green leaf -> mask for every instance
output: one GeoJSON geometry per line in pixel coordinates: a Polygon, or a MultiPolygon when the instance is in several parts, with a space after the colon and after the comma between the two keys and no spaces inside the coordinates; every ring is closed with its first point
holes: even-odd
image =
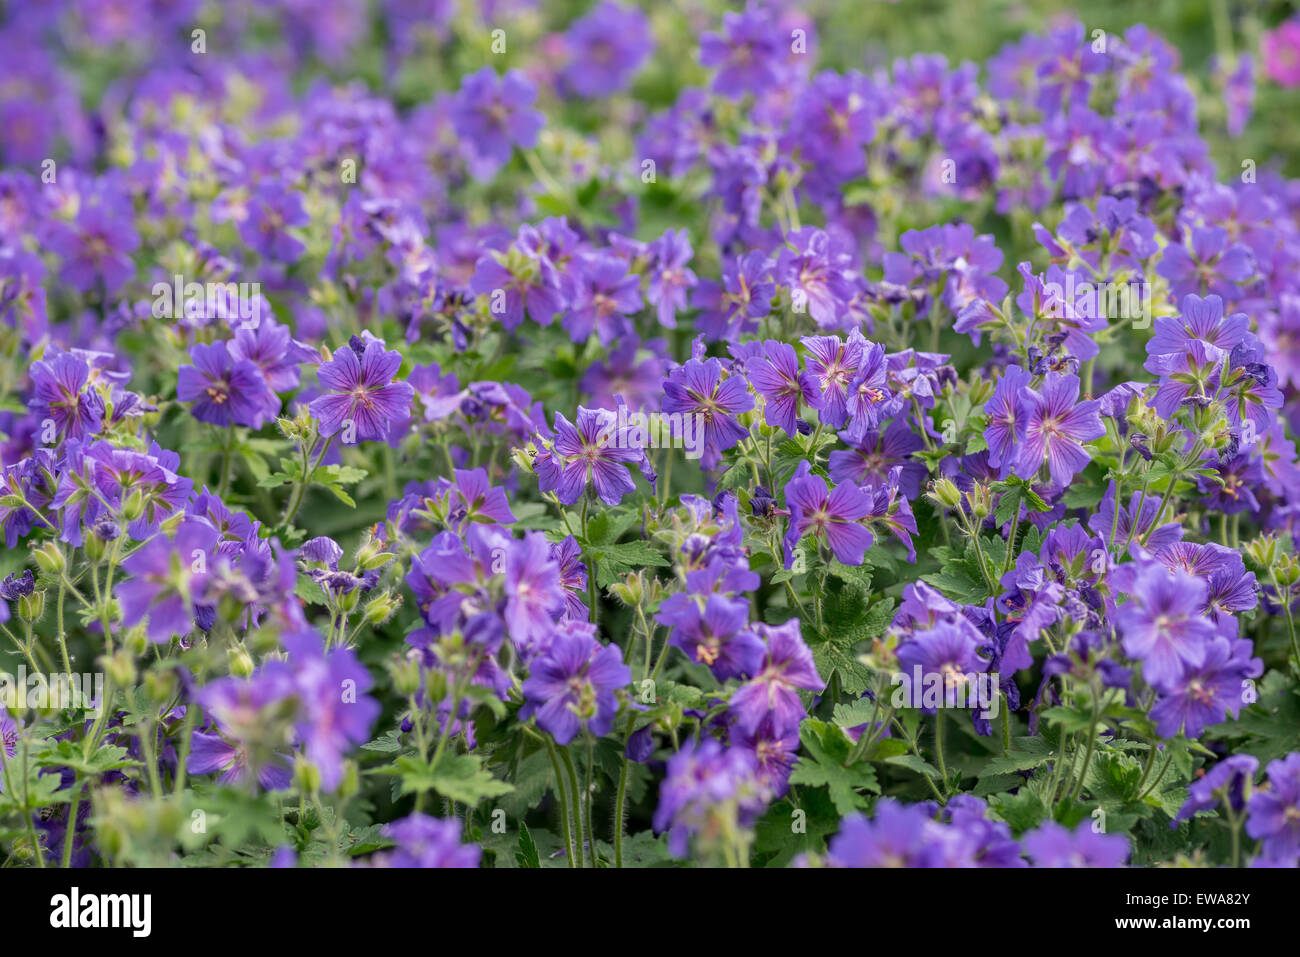
{"type": "Polygon", "coordinates": [[[485,799],[501,796],[514,790],[513,785],[497,779],[483,767],[481,757],[476,754],[458,754],[454,755],[444,755],[434,773],[425,778],[431,788],[448,799],[473,807],[485,799]]]}
{"type": "Polygon", "coordinates": [[[82,747],[69,740],[60,740],[52,747],[36,755],[36,764],[41,767],[65,767],[87,776],[95,776],[111,770],[140,766],[139,762],[129,759],[127,749],[115,746],[103,746],[87,759],[83,755],[82,747]]]}
{"type": "Polygon", "coordinates": [[[518,842],[519,846],[515,856],[516,862],[520,868],[536,869],[541,867],[540,858],[537,846],[526,824],[521,821],[519,825],[518,842]]]}
{"type": "Polygon", "coordinates": [[[791,783],[817,787],[826,786],[837,811],[842,815],[867,806],[867,799],[858,793],[859,789],[880,793],[874,768],[866,761],[859,761],[850,766],[845,765],[853,744],[839,727],[813,719],[806,719],[801,725],[800,736],[805,752],[796,765],[790,779],[791,783]]]}

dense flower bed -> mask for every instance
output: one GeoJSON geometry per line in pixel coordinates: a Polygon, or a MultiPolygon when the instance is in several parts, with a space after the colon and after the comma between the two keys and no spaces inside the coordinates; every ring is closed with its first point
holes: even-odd
{"type": "Polygon", "coordinates": [[[1188,82],[1174,47],[1141,25],[1113,34],[1066,17],[975,65],[919,54],[864,72],[823,69],[818,41],[857,5],[814,18],[784,4],[643,10],[609,0],[568,13],[529,3],[200,3],[111,0],[17,6],[0,29],[0,410],[3,536],[0,851],[6,865],[747,866],[1295,865],[1300,854],[1300,707],[1295,518],[1300,500],[1300,186],[1258,158],[1216,169],[1207,137],[1235,137],[1249,122],[1256,82],[1296,85],[1300,25],[1269,31],[1261,53],[1219,61],[1212,82],[1188,82]]]}

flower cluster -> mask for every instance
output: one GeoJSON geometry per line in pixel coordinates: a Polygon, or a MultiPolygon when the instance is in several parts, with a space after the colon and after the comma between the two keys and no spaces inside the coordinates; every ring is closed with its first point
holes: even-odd
{"type": "Polygon", "coordinates": [[[1158,864],[1296,866],[1300,861],[1300,773],[1295,700],[1300,672],[1300,189],[1280,162],[1240,164],[1235,143],[1273,144],[1251,113],[1295,108],[1300,21],[1268,22],[1258,58],[1232,52],[1237,19],[1216,23],[1217,55],[1204,82],[1181,71],[1178,47],[1141,23],[1114,35],[1026,10],[1027,33],[975,64],[926,53],[891,60],[887,30],[849,62],[849,8],[782,4],[489,3],[490,11],[400,2],[133,3],[128,17],[63,0],[0,13],[0,534],[0,674],[32,677],[0,698],[0,853],[7,866],[548,866],[1109,867],[1158,864]]]}

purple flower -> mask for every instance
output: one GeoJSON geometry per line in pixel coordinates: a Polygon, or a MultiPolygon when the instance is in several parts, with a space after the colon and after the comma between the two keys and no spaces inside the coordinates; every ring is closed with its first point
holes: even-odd
{"type": "Polygon", "coordinates": [[[636,491],[626,463],[642,461],[644,450],[631,447],[617,428],[617,416],[613,411],[578,406],[576,425],[557,412],[555,416],[555,438],[549,449],[538,453],[534,464],[542,492],[555,492],[561,503],[567,505],[576,503],[588,484],[592,484],[598,497],[608,505],[617,505],[625,495],[636,491]]]}
{"type": "Polygon", "coordinates": [[[868,342],[855,329],[844,342],[837,336],[806,337],[800,340],[808,351],[807,366],[821,394],[820,421],[835,428],[841,428],[848,419],[848,392],[850,384],[860,369],[868,342]]]}
{"type": "Polygon", "coordinates": [[[797,690],[821,691],[825,684],[819,674],[811,652],[800,635],[800,622],[796,617],[779,626],[756,624],[752,629],[765,639],[767,645],[762,664],[752,679],[741,686],[733,695],[729,703],[729,711],[735,716],[737,726],[743,733],[754,734],[764,720],[769,720],[772,733],[778,737],[796,731],[806,712],[797,690]]]}
{"type": "Polygon", "coordinates": [[[768,795],[758,779],[757,757],[755,751],[742,747],[724,748],[717,740],[708,738],[695,743],[689,742],[669,760],[666,775],[660,787],[659,800],[652,823],[656,833],[668,832],[669,853],[678,858],[686,856],[692,836],[697,836],[709,844],[720,839],[719,835],[749,825],[765,806],[768,795]]]}
{"type": "Polygon", "coordinates": [[[722,452],[735,446],[750,434],[734,417],[752,409],[755,403],[744,378],[738,374],[723,378],[721,362],[716,358],[703,359],[691,359],[672,372],[664,384],[665,395],[661,407],[663,412],[698,416],[703,429],[701,463],[707,469],[714,468],[720,461],[722,452]]]}
{"type": "Polygon", "coordinates": [[[583,342],[595,331],[606,346],[631,331],[631,322],[627,315],[642,309],[643,303],[639,290],[639,276],[629,273],[626,261],[607,252],[582,255],[575,265],[576,294],[571,308],[562,321],[574,342],[583,342]]]}
{"type": "Polygon", "coordinates": [[[785,541],[785,566],[788,570],[794,566],[794,551],[800,540],[810,532],[819,542],[824,541],[843,565],[860,565],[866,552],[874,542],[874,535],[859,522],[874,513],[873,497],[869,491],[850,483],[842,483],[830,491],[821,476],[811,475],[805,461],[785,488],[785,497],[790,514],[785,541]]]}
{"type": "Polygon", "coordinates": [[[477,844],[461,844],[461,822],[458,818],[440,819],[416,812],[383,827],[384,835],[394,840],[397,845],[393,850],[375,855],[371,862],[374,866],[396,868],[477,868],[482,851],[477,844]]]}
{"type": "Polygon", "coordinates": [[[333,792],[343,778],[343,759],[350,749],[366,742],[381,709],[377,700],[365,694],[373,685],[372,676],[350,648],[337,647],[327,652],[321,635],[309,629],[284,636],[282,642],[288,654],[296,689],[303,711],[295,726],[307,757],[319,770],[323,789],[333,792]]]}
{"type": "Polygon", "coordinates": [[[1181,571],[1172,572],[1158,564],[1139,573],[1132,591],[1134,597],[1117,611],[1116,621],[1125,654],[1143,662],[1143,676],[1155,687],[1173,688],[1181,677],[1185,667],[1200,668],[1205,664],[1208,644],[1215,635],[1215,626],[1202,614],[1207,592],[1205,581],[1181,571]]]}
{"type": "Polygon", "coordinates": [[[890,868],[943,866],[946,862],[944,852],[945,835],[926,805],[905,805],[887,797],[876,803],[872,820],[855,812],[841,820],[840,831],[828,844],[827,864],[840,868],[890,868]]]}
{"type": "Polygon", "coordinates": [[[1158,733],[1163,737],[1172,737],[1181,731],[1190,739],[1199,738],[1205,727],[1222,721],[1229,712],[1235,716],[1244,704],[1243,691],[1245,679],[1257,677],[1262,673],[1262,663],[1257,659],[1250,659],[1251,642],[1234,643],[1219,635],[1205,644],[1204,661],[1199,666],[1187,666],[1175,681],[1158,686],[1160,697],[1151,711],[1151,717],[1156,723],[1158,733]]]}
{"type": "MultiPolygon", "coordinates": [[[[977,654],[981,642],[978,631],[964,619],[958,618],[955,623],[939,622],[932,628],[917,632],[899,645],[897,654],[905,700],[915,702],[922,700],[922,688],[913,686],[913,680],[919,675],[923,681],[930,675],[936,675],[942,684],[942,706],[947,707],[964,706],[974,702],[975,690],[970,685],[976,675],[986,672],[989,664],[977,654]]],[[[926,713],[933,713],[934,708],[925,707],[926,713]]]]}
{"type": "Polygon", "coordinates": [[[306,250],[305,244],[290,233],[289,228],[303,228],[310,225],[310,218],[304,206],[301,194],[274,180],[266,180],[254,193],[248,204],[246,217],[239,222],[239,234],[244,243],[268,259],[286,263],[296,262],[306,250]]]}
{"type": "Polygon", "coordinates": [[[102,429],[104,411],[103,402],[93,388],[86,389],[91,370],[84,359],[74,353],[53,352],[42,360],[31,365],[32,393],[29,408],[33,415],[41,419],[49,418],[53,422],[58,435],[64,439],[82,440],[102,429]]]}
{"type": "MultiPolygon", "coordinates": [[[[249,750],[241,744],[214,733],[208,733],[195,730],[191,736],[190,752],[186,764],[186,770],[191,775],[219,774],[218,780],[224,784],[245,784],[255,771],[258,783],[266,790],[285,790],[292,784],[292,774],[287,762],[287,755],[278,755],[255,769],[251,766],[249,750]]],[[[218,680],[237,681],[229,678],[218,680]]],[[[212,684],[205,691],[213,688],[212,684]]]]}
{"type": "Polygon", "coordinates": [[[833,249],[830,236],[823,230],[807,227],[790,233],[787,240],[790,245],[779,249],[773,270],[778,282],[789,288],[799,310],[808,312],[820,328],[838,327],[856,291],[846,276],[847,255],[833,249]]]}
{"type": "Polygon", "coordinates": [[[913,459],[912,454],[924,448],[924,442],[913,431],[907,421],[900,419],[892,422],[883,431],[869,430],[855,438],[847,432],[839,432],[839,437],[850,448],[832,450],[829,455],[828,472],[830,480],[837,483],[847,482],[859,485],[886,485],[894,468],[900,468],[898,486],[906,498],[913,499],[920,495],[921,482],[928,473],[924,462],[913,459]]]}
{"type": "Polygon", "coordinates": [[[347,423],[352,422],[357,440],[386,440],[393,423],[403,421],[408,417],[414,390],[408,383],[391,381],[403,361],[400,352],[386,350],[382,341],[372,339],[361,347],[361,340],[354,338],[353,344],[335,352],[331,361],[321,364],[317,377],[329,393],[318,397],[309,404],[310,413],[318,420],[321,435],[329,436],[347,428],[347,423]]]}
{"type": "Polygon", "coordinates": [[[148,618],[146,635],[152,642],[168,642],[173,636],[186,636],[194,627],[195,603],[202,595],[210,563],[216,563],[218,532],[205,522],[186,518],[177,528],[173,538],[169,539],[161,535],[154,537],[122,563],[122,567],[132,577],[117,586],[116,594],[121,606],[124,626],[131,627],[148,618]]]}
{"type": "Polygon", "coordinates": [[[550,544],[540,532],[526,532],[522,541],[514,542],[505,555],[504,584],[507,601],[504,616],[512,642],[522,649],[535,648],[551,631],[553,619],[565,606],[559,567],[552,556],[550,544]]]}
{"type": "Polygon", "coordinates": [[[224,427],[232,423],[257,429],[279,410],[279,400],[269,388],[260,370],[250,359],[232,357],[224,340],[207,345],[197,342],[189,352],[194,365],[181,365],[178,370],[177,397],[180,402],[194,402],[190,412],[197,420],[224,427]]]}
{"type": "Polygon", "coordinates": [[[562,76],[567,86],[584,98],[607,97],[623,90],[654,48],[649,22],[641,11],[605,0],[597,7],[573,22],[564,36],[570,60],[562,76]]]}
{"type": "Polygon", "coordinates": [[[691,305],[702,311],[696,319],[696,327],[707,339],[738,342],[742,335],[753,333],[758,327],[757,320],[769,315],[776,285],[771,276],[772,262],[761,251],[752,251],[744,255],[728,259],[723,263],[721,284],[709,279],[701,280],[691,296],[691,305]]]}
{"type": "Polygon", "coordinates": [[[106,197],[96,202],[84,201],[74,224],[51,229],[48,235],[48,244],[63,260],[61,275],[64,281],[84,294],[102,283],[106,295],[115,295],[135,276],[135,265],[131,255],[140,247],[140,239],[132,224],[133,218],[125,202],[111,202],[106,197]]]}
{"type": "Polygon", "coordinates": [[[669,643],[680,649],[695,663],[707,666],[718,681],[747,677],[757,672],[763,660],[764,644],[749,626],[749,602],[743,599],[731,599],[715,593],[708,595],[703,602],[693,599],[660,613],[659,621],[674,626],[669,643]]]}
{"type": "Polygon", "coordinates": [[[594,637],[574,631],[559,630],[555,635],[548,648],[530,663],[530,674],[521,687],[526,703],[520,711],[521,721],[536,714],[538,726],[553,736],[557,744],[566,745],[583,729],[598,737],[609,733],[618,709],[618,701],[615,692],[631,682],[631,672],[623,662],[621,649],[616,645],[603,646],[594,637]]]}
{"type": "Polygon", "coordinates": [[[1254,260],[1247,246],[1239,242],[1230,243],[1226,229],[1215,226],[1195,226],[1190,231],[1190,240],[1186,246],[1175,242],[1166,246],[1157,268],[1157,274],[1170,281],[1173,296],[1180,300],[1191,294],[1207,295],[1212,293],[1226,300],[1235,300],[1241,296],[1240,284],[1256,273],[1254,260]]]}
{"type": "Polygon", "coordinates": [[[797,433],[796,423],[801,404],[814,408],[819,406],[821,397],[811,373],[800,369],[797,354],[790,344],[773,340],[763,342],[763,355],[746,365],[746,374],[751,384],[765,398],[764,419],[768,425],[782,429],[792,437],[797,433]]]}
{"type": "Polygon", "coordinates": [[[1265,858],[1281,861],[1294,859],[1300,849],[1300,753],[1293,752],[1283,758],[1271,761],[1267,766],[1267,784],[1258,789],[1249,801],[1246,834],[1261,842],[1261,851],[1265,858]]]}
{"type": "Polygon", "coordinates": [[[1196,813],[1214,808],[1226,800],[1234,813],[1240,813],[1246,802],[1245,796],[1248,792],[1258,767],[1258,761],[1254,756],[1242,754],[1229,756],[1216,764],[1210,771],[1192,782],[1188,789],[1188,798],[1170,825],[1176,828],[1177,822],[1191,819],[1196,813]]]}
{"type": "Polygon", "coordinates": [[[751,5],[743,12],[730,11],[723,13],[722,33],[706,33],[700,41],[700,61],[705,66],[718,68],[711,85],[714,90],[732,98],[738,98],[745,93],[761,94],[777,86],[782,80],[786,47],[778,25],[769,11],[751,5]]]}
{"type": "Polygon", "coordinates": [[[510,70],[501,78],[491,66],[484,66],[476,72],[463,77],[460,89],[452,101],[450,115],[455,131],[485,163],[487,169],[493,172],[510,160],[513,146],[528,150],[535,144],[540,131],[545,124],[545,115],[531,107],[538,95],[535,86],[519,70],[510,70]]]}
{"type": "Polygon", "coordinates": [[[1182,298],[1181,316],[1175,317],[1162,316],[1155,319],[1153,334],[1146,347],[1149,355],[1157,356],[1187,353],[1191,340],[1198,340],[1206,345],[1205,355],[1212,361],[1216,361],[1239,345],[1250,331],[1250,319],[1242,312],[1225,317],[1222,299],[1217,294],[1204,298],[1190,294],[1182,298]]]}
{"type": "Polygon", "coordinates": [[[697,276],[687,265],[691,260],[693,253],[687,230],[668,230],[649,247],[652,261],[647,296],[649,303],[656,307],[659,324],[667,328],[676,328],[676,313],[687,309],[687,292],[698,284],[697,276]]]}
{"type": "Polygon", "coordinates": [[[1078,401],[1080,382],[1077,376],[1049,372],[1040,390],[1024,387],[1021,393],[1025,401],[1025,434],[1017,465],[1017,472],[1027,478],[1034,477],[1046,459],[1052,481],[1063,486],[1090,463],[1091,457],[1080,443],[1098,438],[1106,432],[1098,413],[1099,405],[1096,400],[1078,401]]]}
{"type": "Polygon", "coordinates": [[[1036,867],[1069,868],[1120,867],[1126,865],[1130,852],[1128,840],[1121,835],[1110,835],[1093,832],[1091,821],[1085,820],[1072,832],[1052,820],[1023,836],[1022,841],[1026,853],[1036,867]]]}

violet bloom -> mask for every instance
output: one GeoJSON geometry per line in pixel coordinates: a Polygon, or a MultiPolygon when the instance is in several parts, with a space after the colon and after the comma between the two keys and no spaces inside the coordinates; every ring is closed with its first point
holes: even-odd
{"type": "Polygon", "coordinates": [[[1242,343],[1250,330],[1250,319],[1245,313],[1238,313],[1225,317],[1222,297],[1211,295],[1205,298],[1190,294],[1182,298],[1181,315],[1176,317],[1163,316],[1155,318],[1152,338],[1147,343],[1147,354],[1156,356],[1186,353],[1192,340],[1198,340],[1206,345],[1205,353],[1210,360],[1216,361],[1242,343]]]}
{"type": "Polygon", "coordinates": [[[831,238],[825,231],[810,226],[790,233],[787,240],[789,244],[778,251],[774,267],[774,275],[781,284],[789,288],[797,306],[806,310],[818,326],[824,328],[839,326],[856,291],[845,275],[849,259],[847,255],[834,249],[831,238]]]}
{"type": "Polygon", "coordinates": [[[574,424],[557,411],[555,418],[555,437],[549,449],[539,453],[534,462],[541,492],[554,492],[562,504],[571,505],[577,502],[588,484],[593,485],[596,495],[608,505],[617,505],[625,495],[636,491],[626,463],[642,461],[645,451],[628,445],[625,434],[617,429],[617,416],[613,411],[579,406],[574,424]]]}
{"type": "Polygon", "coordinates": [[[837,336],[806,337],[800,340],[808,351],[806,362],[808,370],[813,376],[821,394],[820,421],[838,429],[848,420],[848,388],[861,367],[868,342],[856,329],[844,341],[837,336]]]}
{"type": "Polygon", "coordinates": [[[140,247],[140,239],[132,224],[132,217],[129,204],[102,201],[98,202],[84,202],[72,225],[59,224],[48,231],[47,244],[63,261],[61,278],[79,292],[87,293],[101,283],[106,294],[113,297],[135,276],[135,265],[131,255],[140,247]]]}
{"type": "Polygon", "coordinates": [[[785,569],[793,568],[795,549],[802,538],[811,533],[819,543],[824,541],[843,565],[860,565],[866,552],[874,542],[874,535],[859,522],[874,512],[873,494],[856,485],[844,482],[831,491],[820,476],[810,474],[808,464],[804,461],[785,488],[785,498],[790,514],[785,541],[785,569]]]}
{"type": "Polygon", "coordinates": [[[1156,723],[1157,731],[1162,737],[1171,738],[1181,730],[1190,739],[1199,739],[1205,727],[1222,721],[1229,712],[1235,717],[1242,705],[1244,681],[1262,674],[1262,663],[1249,657],[1250,642],[1234,643],[1219,635],[1205,644],[1204,661],[1200,665],[1185,667],[1180,677],[1171,683],[1159,686],[1160,697],[1151,711],[1151,717],[1156,723]]]}
{"type": "MultiPolygon", "coordinates": [[[[942,691],[941,707],[973,706],[975,690],[971,685],[977,675],[987,671],[989,663],[978,655],[980,644],[978,631],[964,619],[958,618],[955,623],[939,622],[932,628],[915,633],[898,647],[898,658],[902,688],[905,699],[914,706],[924,699],[924,687],[913,687],[913,681],[919,674],[923,683],[929,675],[936,675],[942,691]]],[[[923,707],[924,713],[934,713],[934,707],[923,707]]]]}
{"type": "Polygon", "coordinates": [[[1025,401],[1025,434],[1017,465],[1017,472],[1027,478],[1033,478],[1046,459],[1052,481],[1063,487],[1092,460],[1080,443],[1101,437],[1106,432],[1098,411],[1100,405],[1096,400],[1078,401],[1080,381],[1077,376],[1049,372],[1040,390],[1024,387],[1021,393],[1025,401]]]}
{"type": "Polygon", "coordinates": [[[608,345],[631,331],[631,322],[627,314],[641,310],[643,303],[639,290],[639,277],[629,272],[627,262],[620,257],[605,252],[582,255],[574,264],[576,292],[571,308],[561,321],[575,343],[584,341],[595,331],[603,345],[608,345]]]}
{"type": "Polygon", "coordinates": [[[769,720],[773,734],[778,737],[797,730],[806,712],[797,690],[820,691],[826,686],[819,674],[811,652],[801,637],[799,619],[794,618],[779,626],[756,624],[753,630],[766,639],[766,650],[761,666],[752,679],[736,690],[729,702],[729,712],[735,717],[737,726],[743,733],[754,734],[764,720],[769,720]]]}
{"type": "Polygon", "coordinates": [[[556,631],[548,648],[530,663],[530,672],[521,689],[526,700],[518,715],[522,721],[536,714],[538,726],[552,735],[558,745],[567,745],[582,729],[597,737],[609,733],[618,710],[618,701],[615,692],[631,682],[631,672],[623,662],[621,649],[616,645],[603,645],[594,637],[574,631],[556,631]]]}
{"type": "Polygon", "coordinates": [[[649,22],[641,11],[606,0],[573,22],[563,37],[571,60],[562,75],[563,82],[580,96],[591,98],[603,98],[622,91],[653,50],[654,46],[649,22]]]}
{"type": "Polygon", "coordinates": [[[510,160],[513,146],[532,149],[545,122],[545,115],[531,107],[537,96],[536,87],[520,70],[510,70],[500,78],[492,67],[484,66],[476,72],[463,77],[460,89],[452,100],[450,116],[455,131],[485,163],[492,172],[510,160]]]}
{"type": "Polygon", "coordinates": [[[168,642],[173,636],[186,636],[194,627],[195,601],[201,597],[209,563],[216,562],[219,533],[211,526],[199,520],[187,519],[180,523],[171,539],[157,535],[122,562],[122,568],[132,577],[118,584],[115,592],[121,607],[124,626],[131,627],[147,619],[146,635],[151,642],[168,642]]]}
{"type": "MultiPolygon", "coordinates": [[[[248,359],[259,369],[271,394],[268,404],[268,419],[279,413],[280,403],[274,393],[283,393],[297,388],[300,383],[299,365],[304,362],[319,363],[319,355],[315,350],[293,338],[288,327],[280,324],[269,316],[263,315],[254,327],[242,322],[236,330],[235,337],[228,345],[228,351],[233,360],[248,359]]],[[[269,312],[269,306],[263,308],[269,312]]]]}
{"type": "Polygon", "coordinates": [[[471,470],[454,469],[454,482],[441,481],[442,485],[434,496],[442,499],[448,522],[457,532],[463,534],[470,524],[509,525],[516,521],[504,489],[491,486],[486,469],[480,468],[471,470]]]}
{"type": "Polygon", "coordinates": [[[692,662],[708,667],[718,681],[747,677],[757,672],[763,660],[764,646],[762,640],[749,627],[749,602],[743,599],[733,599],[714,593],[708,595],[702,606],[698,600],[688,600],[672,611],[671,617],[659,616],[660,621],[674,625],[669,643],[683,651],[692,662]]]}
{"type": "Polygon", "coordinates": [[[989,423],[985,433],[988,449],[989,466],[1009,472],[1017,457],[1017,449],[1023,440],[1027,414],[1022,393],[1028,386],[1032,378],[1030,374],[1017,365],[1008,365],[999,379],[992,396],[985,406],[985,414],[989,423]]]}
{"type": "Polygon", "coordinates": [[[687,742],[668,762],[666,775],[660,786],[659,800],[652,822],[655,833],[668,832],[668,852],[679,859],[686,856],[692,836],[708,837],[716,841],[720,833],[750,825],[766,805],[767,794],[758,780],[757,756],[754,750],[743,747],[725,748],[712,737],[696,742],[687,742]]]}
{"type": "Polygon", "coordinates": [[[1117,611],[1116,622],[1125,654],[1143,663],[1143,677],[1157,688],[1173,688],[1187,667],[1199,668],[1205,664],[1208,645],[1216,633],[1214,626],[1201,612],[1205,605],[1207,590],[1205,581],[1180,571],[1171,572],[1158,564],[1139,573],[1132,591],[1134,597],[1117,611]]]}
{"type": "Polygon", "coordinates": [[[350,648],[338,647],[326,652],[322,637],[312,629],[284,636],[282,642],[288,654],[298,698],[302,705],[302,715],[295,725],[306,755],[319,771],[322,787],[327,791],[335,791],[343,777],[343,759],[348,752],[368,740],[371,729],[381,710],[379,702],[365,693],[374,685],[370,673],[350,648]]]}
{"type": "Polygon", "coordinates": [[[678,230],[669,229],[649,247],[652,259],[647,296],[649,303],[656,307],[659,324],[667,328],[676,328],[676,313],[687,309],[687,292],[698,284],[697,275],[687,266],[694,255],[686,229],[678,230]]]}
{"type": "Polygon", "coordinates": [[[758,320],[769,314],[776,287],[771,275],[772,263],[761,251],[752,251],[742,256],[729,258],[722,264],[722,284],[709,279],[701,280],[691,296],[691,305],[701,311],[696,320],[696,328],[709,339],[738,342],[742,335],[751,334],[758,329],[758,320]]]}
{"type": "Polygon", "coordinates": [[[1230,242],[1226,229],[1215,226],[1196,226],[1191,229],[1187,245],[1172,243],[1166,246],[1157,268],[1158,275],[1170,281],[1172,294],[1180,301],[1189,294],[1207,295],[1212,293],[1226,300],[1235,300],[1241,296],[1241,283],[1251,278],[1256,272],[1255,262],[1248,247],[1241,242],[1230,242]]]}
{"type": "Polygon", "coordinates": [[[688,454],[699,453],[703,467],[711,470],[719,463],[722,453],[748,437],[749,431],[733,417],[752,410],[755,404],[744,377],[737,375],[723,377],[721,362],[716,357],[703,360],[691,359],[672,372],[664,384],[665,395],[661,407],[663,412],[694,416],[696,449],[688,449],[688,454]]]}
{"type": "Polygon", "coordinates": [[[249,359],[232,357],[224,340],[209,344],[197,343],[189,350],[193,365],[183,365],[178,368],[177,399],[182,402],[194,402],[190,412],[197,420],[224,427],[234,424],[259,429],[267,419],[278,411],[279,401],[270,390],[260,370],[249,359]],[[269,407],[271,402],[276,406],[273,412],[269,407]]]}
{"type": "Polygon", "coordinates": [[[540,532],[526,532],[523,540],[513,542],[505,555],[504,584],[506,599],[504,618],[512,641],[521,649],[535,648],[550,632],[553,620],[565,606],[564,594],[561,587],[559,566],[552,557],[550,544],[540,532]]]}
{"type": "Polygon", "coordinates": [[[841,821],[839,833],[830,841],[826,860],[830,866],[840,868],[884,868],[929,867],[943,862],[937,856],[940,846],[937,833],[938,826],[925,805],[904,805],[889,797],[876,802],[873,819],[868,819],[858,813],[849,814],[841,821]]]}
{"type": "Polygon", "coordinates": [[[288,231],[292,228],[303,228],[310,225],[310,218],[304,206],[301,194],[276,181],[270,180],[263,182],[249,200],[246,217],[240,221],[238,229],[241,240],[265,258],[284,263],[293,263],[305,253],[305,244],[288,231]]]}
{"type": "Polygon", "coordinates": [[[1233,813],[1240,813],[1246,803],[1246,796],[1259,766],[1256,758],[1252,755],[1242,754],[1229,756],[1216,764],[1203,776],[1194,780],[1188,787],[1188,798],[1171,824],[1171,828],[1176,827],[1178,822],[1191,819],[1196,813],[1213,809],[1226,800],[1233,813]]]}
{"type": "Polygon", "coordinates": [[[719,68],[713,79],[712,89],[735,100],[746,93],[761,94],[775,87],[781,82],[787,47],[779,27],[769,11],[751,5],[744,12],[728,11],[723,14],[721,33],[705,33],[700,42],[700,61],[704,66],[719,68]]]}
{"type": "Polygon", "coordinates": [[[527,315],[541,325],[549,325],[566,306],[558,272],[549,262],[516,253],[503,256],[490,251],[478,259],[468,287],[473,294],[489,296],[491,313],[500,319],[504,329],[509,331],[518,327],[527,315]]]}
{"type": "Polygon", "coordinates": [[[581,546],[573,536],[569,535],[561,541],[551,545],[551,556],[559,567],[560,584],[564,595],[565,606],[561,621],[565,618],[581,621],[588,619],[588,609],[583,600],[587,587],[587,571],[585,563],[581,562],[582,552],[581,546]]]}
{"type": "Polygon", "coordinates": [[[287,755],[277,755],[256,769],[251,764],[249,750],[243,745],[219,735],[195,730],[191,736],[190,752],[186,764],[186,771],[193,776],[217,774],[220,784],[245,784],[255,773],[259,785],[266,790],[285,790],[292,784],[292,776],[287,755]]]}
{"type": "Polygon", "coordinates": [[[458,818],[438,819],[415,811],[406,817],[385,825],[383,829],[384,835],[394,840],[397,845],[394,849],[375,855],[372,861],[373,866],[393,868],[447,868],[470,869],[478,867],[482,849],[476,844],[461,844],[461,823],[458,818]]]}
{"type": "Polygon", "coordinates": [[[765,398],[764,419],[767,425],[782,429],[792,438],[797,432],[796,422],[801,404],[816,409],[821,403],[820,393],[810,372],[800,370],[798,357],[792,345],[774,340],[768,340],[763,343],[763,356],[746,364],[746,374],[751,385],[765,398]]]}
{"type": "Polygon", "coordinates": [[[1282,23],[1274,30],[1264,34],[1261,43],[1265,71],[1269,77],[1282,86],[1289,88],[1300,86],[1300,19],[1292,18],[1282,23]]]}
{"type": "Polygon", "coordinates": [[[1124,836],[1095,833],[1090,820],[1084,820],[1073,832],[1050,820],[1022,837],[1022,842],[1026,853],[1036,867],[1069,868],[1123,867],[1131,854],[1128,840],[1124,836]]]}
{"type": "Polygon", "coordinates": [[[31,365],[32,394],[28,409],[40,420],[51,419],[59,437],[81,441],[103,428],[104,404],[93,388],[87,388],[90,370],[86,361],[74,353],[56,352],[31,365]]]}
{"type": "Polygon", "coordinates": [[[331,436],[347,428],[347,423],[352,423],[357,440],[387,440],[392,423],[407,420],[415,390],[407,383],[391,381],[403,361],[400,352],[386,350],[382,341],[373,339],[363,345],[361,338],[354,337],[349,346],[335,352],[331,361],[323,363],[318,370],[318,379],[328,393],[313,400],[309,405],[310,414],[318,420],[320,435],[331,436]]]}
{"type": "Polygon", "coordinates": [[[854,438],[848,431],[839,433],[839,438],[850,448],[832,450],[829,455],[828,472],[831,481],[838,483],[849,482],[859,485],[886,485],[894,469],[899,468],[898,488],[907,499],[919,497],[922,481],[927,475],[926,464],[913,458],[913,454],[925,448],[923,440],[913,432],[909,423],[904,419],[896,419],[884,431],[870,430],[854,438]]]}
{"type": "Polygon", "coordinates": [[[1261,842],[1261,851],[1265,858],[1278,861],[1293,860],[1300,851],[1300,753],[1293,752],[1282,758],[1271,761],[1267,766],[1267,784],[1258,789],[1249,801],[1246,834],[1261,842]]]}

